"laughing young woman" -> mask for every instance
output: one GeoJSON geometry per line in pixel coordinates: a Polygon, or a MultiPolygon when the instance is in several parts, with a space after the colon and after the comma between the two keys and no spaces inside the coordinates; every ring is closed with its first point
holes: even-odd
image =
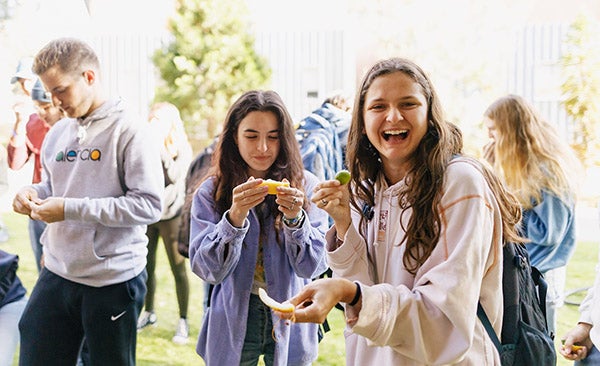
{"type": "Polygon", "coordinates": [[[347,150],[348,164],[352,179],[348,187],[334,180],[320,183],[312,199],[333,218],[335,226],[327,234],[328,261],[335,278],[312,282],[290,300],[296,306],[295,319],[300,322],[320,322],[337,302],[346,303],[346,365],[500,365],[499,354],[476,315],[478,302],[482,304],[496,331],[500,331],[502,316],[502,239],[520,241],[515,228],[520,218],[519,206],[514,197],[507,193],[487,168],[474,159],[461,156],[462,136],[458,128],[444,120],[441,104],[428,77],[417,65],[406,59],[394,58],[378,62],[366,74],[357,93],[347,150]]]}

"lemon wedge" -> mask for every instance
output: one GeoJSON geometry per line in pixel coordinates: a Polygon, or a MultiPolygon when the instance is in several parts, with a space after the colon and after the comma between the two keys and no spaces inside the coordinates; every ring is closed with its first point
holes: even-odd
{"type": "Polygon", "coordinates": [[[275,189],[279,186],[282,186],[289,187],[289,183],[288,182],[274,181],[276,180],[267,179],[262,182],[259,186],[267,186],[268,188],[268,194],[273,194],[271,195],[277,194],[277,190],[275,189]]]}

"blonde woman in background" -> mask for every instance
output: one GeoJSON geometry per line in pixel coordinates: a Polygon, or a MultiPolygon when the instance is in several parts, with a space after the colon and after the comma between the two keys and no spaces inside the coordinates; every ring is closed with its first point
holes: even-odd
{"type": "Polygon", "coordinates": [[[155,270],[156,266],[156,252],[159,237],[162,237],[171,269],[174,277],[179,311],[179,320],[173,342],[180,344],[187,344],[189,333],[187,315],[189,300],[189,283],[186,270],[185,258],[178,251],[178,239],[181,215],[185,194],[185,176],[192,159],[192,150],[183,126],[179,111],[173,104],[163,102],[152,105],[149,116],[149,122],[164,143],[161,147],[161,156],[165,187],[161,220],[147,227],[148,244],[147,267],[148,276],[147,285],[147,293],[145,299],[145,309],[138,320],[138,330],[156,323],[157,317],[154,311],[154,301],[156,286],[155,270]]]}
{"type": "Polygon", "coordinates": [[[537,267],[543,273],[548,285],[548,292],[546,301],[548,327],[550,332],[556,333],[556,309],[562,305],[566,276],[566,265],[575,250],[575,219],[576,185],[574,180],[581,176],[579,163],[569,146],[560,139],[554,127],[542,119],[530,104],[522,97],[515,95],[507,95],[493,102],[484,113],[484,120],[491,140],[484,149],[484,157],[493,165],[494,169],[520,201],[523,210],[522,235],[530,241],[526,245],[532,265],[537,267]]]}

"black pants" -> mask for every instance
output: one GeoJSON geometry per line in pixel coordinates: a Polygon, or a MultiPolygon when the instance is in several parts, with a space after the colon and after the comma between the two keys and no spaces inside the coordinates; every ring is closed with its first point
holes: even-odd
{"type": "Polygon", "coordinates": [[[125,282],[97,288],[73,282],[56,275],[47,269],[43,269],[33,290],[19,324],[21,336],[19,365],[24,366],[75,365],[80,347],[85,335],[89,356],[89,365],[135,365],[135,357],[137,330],[137,320],[142,307],[145,293],[146,272],[144,271],[136,277],[125,282]]]}

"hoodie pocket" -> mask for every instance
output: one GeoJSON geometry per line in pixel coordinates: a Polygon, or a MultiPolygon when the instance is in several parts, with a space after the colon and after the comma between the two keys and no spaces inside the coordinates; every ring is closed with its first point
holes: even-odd
{"type": "Polygon", "coordinates": [[[41,237],[41,241],[44,246],[44,252],[51,257],[46,260],[57,262],[67,273],[75,275],[83,272],[102,260],[94,253],[94,240],[96,231],[94,227],[70,222],[63,221],[49,224],[41,237]]]}

